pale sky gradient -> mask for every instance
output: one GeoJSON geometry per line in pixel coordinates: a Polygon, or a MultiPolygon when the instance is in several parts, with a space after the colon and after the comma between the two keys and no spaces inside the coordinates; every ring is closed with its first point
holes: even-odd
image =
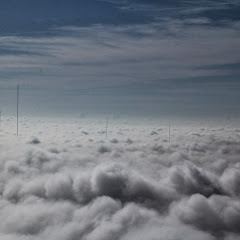
{"type": "Polygon", "coordinates": [[[0,20],[0,108],[7,114],[14,114],[17,82],[21,84],[21,113],[31,115],[80,114],[81,112],[104,113],[118,112],[123,114],[147,116],[222,116],[239,111],[240,95],[240,50],[239,46],[240,34],[240,1],[180,1],[176,0],[166,1],[150,1],[138,0],[134,1],[58,0],[47,1],[13,0],[1,0],[0,20]]]}

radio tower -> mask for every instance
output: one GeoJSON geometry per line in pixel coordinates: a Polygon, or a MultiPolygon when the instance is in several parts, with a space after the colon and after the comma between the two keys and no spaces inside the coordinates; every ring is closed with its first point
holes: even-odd
{"type": "Polygon", "coordinates": [[[17,86],[17,138],[18,136],[18,131],[19,125],[18,127],[19,123],[18,125],[19,111],[19,83],[17,86]]]}
{"type": "Polygon", "coordinates": [[[108,117],[107,115],[106,122],[106,140],[108,137],[108,117]]]}
{"type": "Polygon", "coordinates": [[[169,121],[169,143],[171,139],[171,126],[169,121]]]}

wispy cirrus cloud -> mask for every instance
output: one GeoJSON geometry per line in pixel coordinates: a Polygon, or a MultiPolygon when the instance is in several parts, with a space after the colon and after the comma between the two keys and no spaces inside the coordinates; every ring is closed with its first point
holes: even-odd
{"type": "MultiPolygon", "coordinates": [[[[202,92],[209,86],[208,90],[213,96],[217,94],[227,99],[228,89],[235,86],[234,91],[238,88],[239,71],[230,67],[237,66],[240,61],[238,47],[239,37],[239,22],[237,18],[228,16],[227,12],[238,8],[238,3],[233,1],[229,3],[212,1],[189,2],[169,1],[134,1],[136,2],[121,1],[117,3],[113,1],[99,1],[93,6],[94,1],[78,3],[70,0],[69,4],[61,0],[58,7],[51,3],[43,15],[41,7],[49,5],[44,1],[35,5],[31,4],[26,0],[21,4],[29,10],[22,22],[17,20],[25,11],[18,11],[16,18],[11,17],[14,11],[9,7],[9,3],[4,2],[4,16],[7,20],[5,27],[9,32],[0,31],[0,61],[1,65],[0,74],[0,84],[3,89],[13,89],[18,81],[27,88],[43,89],[48,92],[57,91],[56,104],[60,101],[63,91],[68,91],[67,96],[76,95],[76,91],[86,91],[84,95],[88,94],[93,91],[101,96],[105,95],[118,96],[119,101],[125,104],[123,99],[130,88],[129,98],[140,105],[153,95],[159,94],[159,98],[153,98],[151,105],[157,106],[163,100],[162,95],[163,91],[178,102],[182,99],[195,102],[195,96],[182,94],[195,88],[199,98],[204,99],[202,92]],[[37,28],[32,28],[23,22],[29,17],[32,13],[36,19],[40,16],[45,20],[32,23],[37,28]],[[20,26],[17,33],[11,30],[10,21],[19,22],[20,26]],[[61,9],[59,13],[55,13],[54,9],[61,9]],[[29,30],[27,35],[23,27],[29,30]],[[86,11],[82,16],[81,11],[86,11]],[[86,14],[94,17],[89,18],[86,14]],[[226,10],[226,14],[221,13],[226,10]]],[[[114,98],[106,98],[104,105],[107,100],[111,102],[114,98]]]]}

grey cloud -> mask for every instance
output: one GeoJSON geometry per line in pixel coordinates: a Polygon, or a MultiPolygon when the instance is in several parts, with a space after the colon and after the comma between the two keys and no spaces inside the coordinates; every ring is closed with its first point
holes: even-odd
{"type": "Polygon", "coordinates": [[[13,124],[14,118],[4,118],[4,127],[1,132],[0,141],[0,222],[0,238],[12,240],[39,240],[43,239],[58,240],[76,240],[80,239],[93,240],[117,239],[121,240],[150,239],[171,239],[237,240],[239,236],[240,205],[238,200],[239,194],[239,134],[233,122],[225,127],[207,124],[203,128],[202,123],[187,123],[173,125],[171,143],[165,141],[168,131],[166,122],[153,121],[148,119],[141,123],[136,120],[126,122],[119,119],[109,125],[109,140],[105,140],[105,135],[99,134],[105,127],[105,118],[99,119],[81,119],[81,123],[76,119],[43,119],[25,118],[18,141],[14,135],[13,124]],[[38,132],[42,132],[41,137],[41,144],[28,144],[29,139],[33,136],[38,136],[38,132]],[[101,153],[97,150],[105,144],[111,146],[111,152],[101,153]],[[151,131],[157,131],[157,135],[150,136],[151,131]],[[110,142],[117,137],[117,145],[110,142]],[[80,133],[83,131],[89,132],[87,136],[80,133]],[[228,148],[227,153],[221,149],[228,148]],[[57,149],[58,153],[50,150],[57,149]]]}
{"type": "Polygon", "coordinates": [[[223,191],[220,184],[215,176],[205,171],[203,171],[190,163],[189,164],[185,164],[185,166],[183,167],[173,167],[173,169],[171,169],[170,178],[171,182],[176,189],[181,193],[191,195],[196,193],[200,193],[200,194],[205,196],[208,197],[214,194],[223,194],[223,191]]]}
{"type": "Polygon", "coordinates": [[[194,225],[199,228],[210,232],[217,236],[224,236],[228,231],[232,232],[239,233],[239,220],[240,216],[239,211],[239,203],[237,200],[228,198],[229,197],[212,196],[208,199],[203,196],[199,194],[197,194],[190,197],[189,199],[185,200],[173,209],[174,213],[184,222],[188,224],[194,225]],[[184,204],[184,208],[180,205],[184,204]]]}

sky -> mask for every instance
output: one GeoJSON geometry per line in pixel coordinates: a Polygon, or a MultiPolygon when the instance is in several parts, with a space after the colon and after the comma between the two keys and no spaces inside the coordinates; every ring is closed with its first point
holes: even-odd
{"type": "Polygon", "coordinates": [[[223,118],[230,115],[238,115],[240,99],[240,50],[239,46],[240,34],[240,2],[236,0],[221,1],[207,0],[198,1],[160,0],[133,0],[104,0],[44,0],[40,1],[20,0],[0,0],[0,108],[4,114],[15,115],[16,103],[16,85],[20,83],[20,109],[22,114],[29,115],[78,115],[82,113],[103,114],[117,113],[131,116],[182,117],[214,117],[223,118]]]}

